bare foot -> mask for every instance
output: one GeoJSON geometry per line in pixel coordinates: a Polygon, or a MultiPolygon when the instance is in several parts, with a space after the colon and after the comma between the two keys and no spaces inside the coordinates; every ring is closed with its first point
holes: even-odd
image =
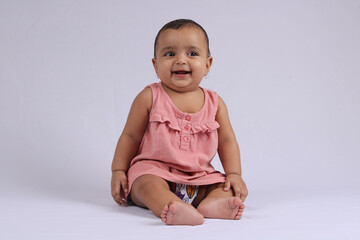
{"type": "Polygon", "coordinates": [[[169,225],[199,225],[203,224],[204,220],[204,218],[195,208],[188,204],[175,201],[173,201],[168,205],[166,205],[163,209],[160,217],[163,222],[169,225]]]}
{"type": "Polygon", "coordinates": [[[204,199],[200,204],[197,209],[205,218],[231,219],[239,220],[240,219],[242,214],[245,207],[245,206],[240,199],[241,198],[235,197],[230,197],[228,198],[214,198],[204,199]]]}

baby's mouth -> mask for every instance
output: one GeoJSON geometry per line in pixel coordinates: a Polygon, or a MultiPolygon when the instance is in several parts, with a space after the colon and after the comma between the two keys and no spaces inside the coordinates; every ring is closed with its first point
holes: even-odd
{"type": "Polygon", "coordinates": [[[191,71],[187,71],[182,70],[178,71],[173,71],[172,73],[176,74],[175,75],[180,77],[185,76],[191,73],[191,71]]]}

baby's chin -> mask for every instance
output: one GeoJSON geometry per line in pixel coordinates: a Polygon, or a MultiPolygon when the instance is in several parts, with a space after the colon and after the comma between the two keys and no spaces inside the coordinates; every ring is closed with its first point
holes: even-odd
{"type": "Polygon", "coordinates": [[[189,92],[198,90],[200,82],[196,83],[187,81],[185,80],[176,80],[176,79],[171,81],[171,84],[165,83],[162,80],[162,84],[168,89],[177,92],[189,92]]]}

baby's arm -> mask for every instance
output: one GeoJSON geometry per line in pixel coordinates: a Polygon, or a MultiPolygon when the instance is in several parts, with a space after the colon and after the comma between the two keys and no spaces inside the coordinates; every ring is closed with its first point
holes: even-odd
{"type": "Polygon", "coordinates": [[[149,119],[149,113],[151,109],[152,101],[152,94],[150,88],[145,88],[135,99],[131,107],[126,124],[117,144],[112,164],[111,192],[114,199],[117,203],[121,205],[125,203],[124,194],[128,192],[128,186],[126,172],[128,170],[131,161],[136,155],[149,119]]]}
{"type": "Polygon", "coordinates": [[[245,183],[242,178],[241,162],[240,157],[240,153],[237,141],[231,125],[228,113],[227,108],[223,100],[219,96],[219,102],[218,109],[216,117],[216,121],[219,123],[220,127],[218,130],[219,143],[218,146],[218,153],[227,177],[224,189],[225,191],[229,191],[231,187],[232,187],[236,196],[240,197],[244,202],[248,194],[248,191],[245,183]]]}

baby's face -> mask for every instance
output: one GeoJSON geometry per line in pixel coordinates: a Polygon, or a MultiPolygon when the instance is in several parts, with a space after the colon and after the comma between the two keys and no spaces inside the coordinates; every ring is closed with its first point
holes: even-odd
{"type": "Polygon", "coordinates": [[[153,59],[153,64],[156,72],[162,83],[167,87],[173,90],[180,92],[194,91],[198,89],[200,83],[204,76],[208,75],[212,62],[212,58],[208,56],[208,52],[206,40],[204,33],[199,29],[195,27],[184,27],[178,30],[168,29],[160,34],[156,48],[156,58],[153,59]]]}

